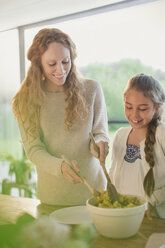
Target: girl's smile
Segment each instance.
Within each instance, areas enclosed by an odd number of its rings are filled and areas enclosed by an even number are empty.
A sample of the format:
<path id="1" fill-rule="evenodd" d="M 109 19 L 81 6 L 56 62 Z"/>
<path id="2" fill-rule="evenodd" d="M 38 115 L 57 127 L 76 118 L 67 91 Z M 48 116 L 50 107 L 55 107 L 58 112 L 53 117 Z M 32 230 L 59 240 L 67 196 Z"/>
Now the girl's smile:
<path id="1" fill-rule="evenodd" d="M 137 124 L 141 123 L 142 120 L 133 120 L 131 121 L 135 124 Z"/>
<path id="2" fill-rule="evenodd" d="M 149 124 L 153 117 L 156 112 L 157 114 L 157 108 L 154 104 L 152 100 L 144 95 L 143 92 L 132 89 L 130 89 L 126 94 L 124 98 L 124 102 L 125 114 L 128 121 L 132 127 L 133 129 L 137 129 L 144 128 L 146 129 L 148 124 Z"/>

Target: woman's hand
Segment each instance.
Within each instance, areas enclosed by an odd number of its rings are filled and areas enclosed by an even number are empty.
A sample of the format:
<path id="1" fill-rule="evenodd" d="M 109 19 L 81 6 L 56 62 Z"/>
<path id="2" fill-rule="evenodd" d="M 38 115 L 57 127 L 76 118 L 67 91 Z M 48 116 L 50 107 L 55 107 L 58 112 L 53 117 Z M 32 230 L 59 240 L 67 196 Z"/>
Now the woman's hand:
<path id="1" fill-rule="evenodd" d="M 92 143 L 91 145 L 91 154 L 95 157 L 99 159 L 101 163 L 102 162 L 105 163 L 105 160 L 109 152 L 109 147 L 108 142 L 101 141 L 95 144 L 98 146 L 99 150 L 99 155 L 97 151 L 96 152 Z"/>
<path id="2" fill-rule="evenodd" d="M 78 167 L 77 163 L 74 159 L 73 161 L 71 161 L 73 168 L 73 169 L 64 161 L 62 162 L 61 169 L 63 175 L 67 180 L 73 184 L 80 183 L 82 183 L 83 182 L 81 178 L 77 175 L 76 174 L 74 171 L 74 170 L 78 172 L 80 171 Z"/>

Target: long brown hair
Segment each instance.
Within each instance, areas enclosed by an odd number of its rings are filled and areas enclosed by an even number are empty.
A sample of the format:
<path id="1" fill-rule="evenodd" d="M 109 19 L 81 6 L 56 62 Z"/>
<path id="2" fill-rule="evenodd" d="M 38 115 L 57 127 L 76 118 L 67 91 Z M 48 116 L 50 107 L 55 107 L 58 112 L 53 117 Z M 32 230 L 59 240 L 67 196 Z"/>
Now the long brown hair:
<path id="1" fill-rule="evenodd" d="M 74 62 L 77 55 L 76 52 L 76 46 L 68 35 L 64 33 L 60 30 L 55 28 L 46 28 L 39 31 L 34 38 L 32 44 L 27 53 L 27 57 L 31 62 L 27 75 L 20 88 L 16 95 L 14 97 L 12 102 L 13 104 L 13 111 L 16 118 L 21 118 L 24 123 L 28 120 L 29 126 L 26 125 L 26 130 L 31 136 L 36 137 L 39 131 L 39 125 L 40 109 L 44 102 L 45 93 L 43 89 L 44 82 L 43 75 L 43 71 L 41 63 L 41 57 L 43 53 L 47 50 L 50 43 L 55 42 L 61 43 L 64 46 L 69 49 L 71 58 L 71 69 L 64 85 L 64 89 L 66 96 L 65 121 L 65 123 L 67 130 L 71 130 L 72 125 L 77 121 L 83 119 L 85 115 L 88 111 L 85 100 L 83 96 L 83 78 L 78 71 L 76 67 Z"/>
<path id="2" fill-rule="evenodd" d="M 143 92 L 144 96 L 148 97 L 153 101 L 154 105 L 158 107 L 158 113 L 156 113 L 151 121 L 148 125 L 146 137 L 145 142 L 145 149 L 144 147 L 145 154 L 145 158 L 150 167 L 150 168 L 144 179 L 143 185 L 146 193 L 149 197 L 153 193 L 155 185 L 154 175 L 153 170 L 154 165 L 155 167 L 155 162 L 153 153 L 155 141 L 155 137 L 156 129 L 159 123 L 161 115 L 161 107 L 165 101 L 165 93 L 160 83 L 151 76 L 146 75 L 141 73 L 134 76 L 129 80 L 127 85 L 124 91 L 124 97 L 128 90 L 133 89 L 137 90 L 138 91 Z"/>

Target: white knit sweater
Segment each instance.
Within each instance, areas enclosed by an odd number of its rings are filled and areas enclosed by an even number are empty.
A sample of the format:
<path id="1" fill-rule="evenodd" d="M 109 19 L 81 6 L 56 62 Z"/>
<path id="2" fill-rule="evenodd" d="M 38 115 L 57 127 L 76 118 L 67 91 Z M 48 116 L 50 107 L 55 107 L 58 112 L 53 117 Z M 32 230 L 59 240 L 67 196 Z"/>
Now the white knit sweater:
<path id="1" fill-rule="evenodd" d="M 81 205 L 85 204 L 87 199 L 92 196 L 87 187 L 81 183 L 77 184 L 72 184 L 64 178 L 61 172 L 61 165 L 62 161 L 61 156 L 63 153 L 69 160 L 77 160 L 81 173 L 92 186 L 97 189 L 104 189 L 105 187 L 106 181 L 98 160 L 91 155 L 90 150 L 89 132 L 92 131 L 97 142 L 101 140 L 109 142 L 108 135 L 107 115 L 105 102 L 102 90 L 100 86 L 97 82 L 90 80 L 86 80 L 84 83 L 86 101 L 89 106 L 89 114 L 85 121 L 74 124 L 74 130 L 71 132 L 67 132 L 64 126 L 65 108 L 65 92 L 46 92 L 46 100 L 44 105 L 41 110 L 40 123 L 42 136 L 32 141 L 31 137 L 26 138 L 24 126 L 20 118 L 18 121 L 23 143 L 27 157 L 36 165 L 38 177 L 37 188 L 37 194 L 42 203 L 56 205 Z"/>

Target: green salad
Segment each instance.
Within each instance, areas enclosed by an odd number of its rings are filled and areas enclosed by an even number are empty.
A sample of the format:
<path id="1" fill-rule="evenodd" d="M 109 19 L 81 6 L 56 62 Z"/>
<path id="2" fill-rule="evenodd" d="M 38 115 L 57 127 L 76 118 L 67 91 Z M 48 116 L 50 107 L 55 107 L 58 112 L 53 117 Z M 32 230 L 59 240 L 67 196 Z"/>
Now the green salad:
<path id="1" fill-rule="evenodd" d="M 98 205 L 96 206 L 103 208 L 129 208 L 141 205 L 143 202 L 139 198 L 135 196 L 123 195 L 119 194 L 119 202 L 117 201 L 113 202 L 110 198 L 108 194 L 108 191 L 100 191 L 100 196 L 97 196 L 96 199 L 98 203 Z"/>

